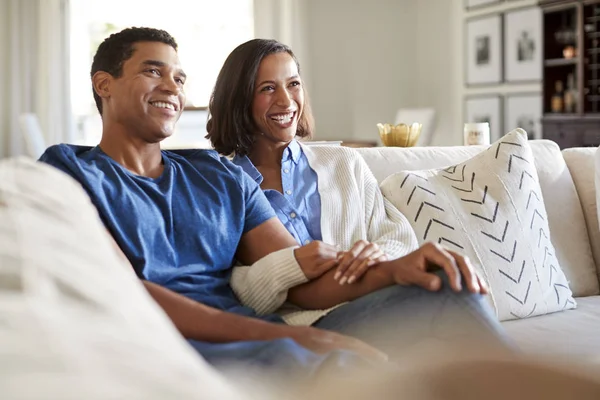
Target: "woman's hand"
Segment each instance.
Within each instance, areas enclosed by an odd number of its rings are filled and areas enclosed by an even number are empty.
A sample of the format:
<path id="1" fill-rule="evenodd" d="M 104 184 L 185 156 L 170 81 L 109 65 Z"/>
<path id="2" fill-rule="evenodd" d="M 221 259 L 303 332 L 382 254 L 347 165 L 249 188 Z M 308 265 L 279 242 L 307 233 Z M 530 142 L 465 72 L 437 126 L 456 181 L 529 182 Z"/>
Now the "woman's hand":
<path id="1" fill-rule="evenodd" d="M 340 285 L 344 285 L 346 283 L 351 284 L 357 280 L 371 267 L 383 261 L 387 261 L 387 257 L 377 244 L 368 242 L 364 240 L 360 240 L 354 244 L 350 250 L 339 253 L 339 263 L 334 279 L 339 281 Z"/>
<path id="2" fill-rule="evenodd" d="M 297 261 L 308 280 L 312 280 L 319 277 L 331 269 L 338 265 L 338 248 L 335 246 L 324 243 L 324 242 L 315 240 L 308 244 L 294 250 L 294 254 Z"/>

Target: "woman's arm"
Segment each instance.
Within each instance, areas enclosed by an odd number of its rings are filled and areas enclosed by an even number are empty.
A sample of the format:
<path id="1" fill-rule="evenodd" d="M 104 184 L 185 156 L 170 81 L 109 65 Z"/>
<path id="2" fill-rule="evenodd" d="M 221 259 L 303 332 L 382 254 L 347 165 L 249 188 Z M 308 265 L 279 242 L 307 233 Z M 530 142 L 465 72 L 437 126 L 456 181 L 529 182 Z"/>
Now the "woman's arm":
<path id="1" fill-rule="evenodd" d="M 319 241 L 314 241 L 300 248 L 291 235 L 277 218 L 272 218 L 243 235 L 235 257 L 245 266 L 238 266 L 233 269 L 230 285 L 238 298 L 243 304 L 252 308 L 260 315 L 272 313 L 280 307 L 287 299 L 289 289 L 319 277 L 336 266 L 338 253 L 337 248 Z"/>

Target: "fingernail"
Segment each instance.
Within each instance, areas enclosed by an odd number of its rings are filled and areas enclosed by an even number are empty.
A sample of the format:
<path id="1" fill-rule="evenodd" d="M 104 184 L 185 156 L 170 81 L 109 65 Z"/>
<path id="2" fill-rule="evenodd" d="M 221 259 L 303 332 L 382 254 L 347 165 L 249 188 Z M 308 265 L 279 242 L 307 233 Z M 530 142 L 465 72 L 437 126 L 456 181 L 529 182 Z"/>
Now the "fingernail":
<path id="1" fill-rule="evenodd" d="M 346 283 L 347 279 L 347 277 L 343 277 L 343 279 L 342 277 L 339 283 L 341 284 L 339 285 L 344 285 Z"/>
<path id="2" fill-rule="evenodd" d="M 355 276 L 351 276 L 348 280 L 348 283 L 351 284 L 356 280 Z"/>
<path id="3" fill-rule="evenodd" d="M 341 272 L 337 271 L 334 276 L 334 280 L 336 280 L 336 281 L 340 278 L 341 274 Z"/>

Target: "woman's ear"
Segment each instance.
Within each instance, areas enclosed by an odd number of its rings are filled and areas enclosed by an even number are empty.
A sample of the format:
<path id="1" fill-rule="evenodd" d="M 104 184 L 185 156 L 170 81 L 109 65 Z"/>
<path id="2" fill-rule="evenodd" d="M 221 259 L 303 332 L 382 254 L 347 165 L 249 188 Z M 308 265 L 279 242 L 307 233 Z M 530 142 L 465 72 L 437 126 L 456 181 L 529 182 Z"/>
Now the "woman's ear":
<path id="1" fill-rule="evenodd" d="M 93 75 L 92 80 L 93 87 L 96 94 L 101 98 L 106 99 L 110 97 L 110 84 L 112 80 L 112 76 L 108 73 L 104 71 L 98 71 Z"/>

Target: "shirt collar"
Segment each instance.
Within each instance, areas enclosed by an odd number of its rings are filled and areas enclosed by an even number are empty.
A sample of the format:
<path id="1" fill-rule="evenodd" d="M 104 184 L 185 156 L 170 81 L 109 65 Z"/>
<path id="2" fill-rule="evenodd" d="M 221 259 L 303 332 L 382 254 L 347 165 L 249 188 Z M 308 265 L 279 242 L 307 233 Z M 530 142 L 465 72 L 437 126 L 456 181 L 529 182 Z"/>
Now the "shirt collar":
<path id="1" fill-rule="evenodd" d="M 284 151 L 282 159 L 282 162 L 292 159 L 296 165 L 297 164 L 298 164 L 302 151 L 301 147 L 297 140 L 296 141 L 295 139 L 290 142 L 288 146 Z"/>
<path id="2" fill-rule="evenodd" d="M 254 180 L 260 185 L 263 181 L 263 177 L 262 175 L 247 156 L 243 156 L 235 155 L 232 160 L 232 162 L 240 167 Z M 298 164 L 300 157 L 302 153 L 302 149 L 299 143 L 294 138 L 290 143 L 283 153 L 282 162 L 286 161 L 291 159 L 296 164 Z"/>
<path id="3" fill-rule="evenodd" d="M 263 181 L 263 177 L 262 175 L 247 156 L 243 156 L 235 155 L 232 160 L 233 163 L 241 167 L 252 179 L 256 181 L 256 183 L 260 185 Z"/>

